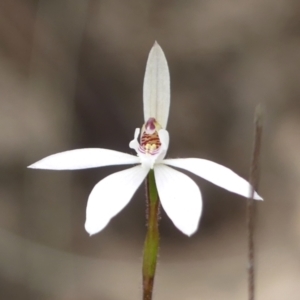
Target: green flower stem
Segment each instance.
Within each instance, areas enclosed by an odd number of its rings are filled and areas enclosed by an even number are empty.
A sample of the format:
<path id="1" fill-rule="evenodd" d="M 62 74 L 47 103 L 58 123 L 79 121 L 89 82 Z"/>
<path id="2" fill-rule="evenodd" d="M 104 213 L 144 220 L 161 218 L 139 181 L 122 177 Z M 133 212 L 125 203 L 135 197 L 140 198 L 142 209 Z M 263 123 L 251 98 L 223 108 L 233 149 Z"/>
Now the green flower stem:
<path id="1" fill-rule="evenodd" d="M 154 280 L 157 261 L 157 257 L 159 245 L 159 230 L 158 226 L 159 220 L 159 208 L 160 204 L 153 170 L 151 170 L 148 175 L 146 184 L 147 190 L 147 202 L 148 208 L 147 232 L 144 246 L 143 261 L 143 300 L 151 300 L 152 296 Z"/>

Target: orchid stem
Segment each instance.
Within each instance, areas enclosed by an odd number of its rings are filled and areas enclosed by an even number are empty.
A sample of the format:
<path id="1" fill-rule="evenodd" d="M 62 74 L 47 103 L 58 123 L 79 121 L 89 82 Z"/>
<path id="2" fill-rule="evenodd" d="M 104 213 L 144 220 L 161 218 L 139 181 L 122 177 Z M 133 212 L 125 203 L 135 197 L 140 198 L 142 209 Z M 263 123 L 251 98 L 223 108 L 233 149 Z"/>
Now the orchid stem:
<path id="1" fill-rule="evenodd" d="M 258 191 L 259 173 L 259 162 L 261 146 L 263 112 L 262 105 L 257 105 L 255 113 L 255 118 L 254 122 L 255 124 L 254 143 L 252 159 L 250 173 L 250 178 L 249 180 L 252 186 L 250 193 L 250 196 L 247 202 L 247 220 L 248 242 L 248 300 L 255 300 L 255 259 L 254 234 L 255 212 L 255 200 L 253 200 L 255 190 Z"/>
<path id="2" fill-rule="evenodd" d="M 159 221 L 159 199 L 153 170 L 151 170 L 148 175 L 146 183 L 147 203 L 147 232 L 144 246 L 143 261 L 143 300 L 152 300 L 153 287 L 156 268 L 157 261 L 157 257 L 159 245 L 159 229 L 158 225 Z"/>

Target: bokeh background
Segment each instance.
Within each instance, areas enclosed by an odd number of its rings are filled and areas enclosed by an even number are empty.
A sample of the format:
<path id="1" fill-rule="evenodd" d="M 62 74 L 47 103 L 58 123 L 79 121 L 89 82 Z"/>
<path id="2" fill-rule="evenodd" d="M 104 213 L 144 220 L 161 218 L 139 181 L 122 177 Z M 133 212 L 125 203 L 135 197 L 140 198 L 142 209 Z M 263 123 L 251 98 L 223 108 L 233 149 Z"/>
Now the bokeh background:
<path id="1" fill-rule="evenodd" d="M 163 47 L 169 63 L 171 76 L 172 98 L 168 129 L 171 134 L 169 157 L 202 157 L 230 167 L 243 177 L 248 177 L 253 140 L 253 117 L 255 105 L 263 103 L 265 113 L 261 168 L 260 192 L 266 201 L 257 205 L 256 242 L 257 300 L 300 300 L 300 198 L 300 83 L 300 6 L 297 0 L 238 0 L 167 1 L 109 0 L 1 0 L 0 8 L 0 299 L 32 300 L 126 300 L 141 299 L 141 267 L 142 249 L 145 233 L 145 206 L 142 186 L 128 206 L 98 235 L 89 237 L 84 228 L 86 200 L 93 186 L 102 178 L 123 167 L 116 167 L 68 172 L 28 170 L 26 166 L 50 154 L 79 147 L 102 147 L 132 153 L 128 146 L 135 128 L 142 126 L 142 85 L 147 56 L 155 40 Z M 235 300 L 247 299 L 246 200 L 196 177 L 191 176 L 201 187 L 204 200 L 204 209 L 199 230 L 191 239 L 179 233 L 162 210 L 160 255 L 155 286 L 155 299 L 190 300 Z"/>

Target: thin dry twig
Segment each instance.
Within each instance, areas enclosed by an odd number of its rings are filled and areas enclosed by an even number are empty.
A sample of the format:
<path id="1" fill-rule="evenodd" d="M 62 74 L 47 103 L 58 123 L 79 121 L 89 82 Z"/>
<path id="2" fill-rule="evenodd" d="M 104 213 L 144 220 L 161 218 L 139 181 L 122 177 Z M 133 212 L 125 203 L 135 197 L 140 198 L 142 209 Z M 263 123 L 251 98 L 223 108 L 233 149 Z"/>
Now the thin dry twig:
<path id="1" fill-rule="evenodd" d="M 247 215 L 246 217 L 247 221 L 248 243 L 248 300 L 255 300 L 255 257 L 254 236 L 255 214 L 255 200 L 253 200 L 254 195 L 254 191 L 258 191 L 259 175 L 259 163 L 261 147 L 261 141 L 263 125 L 263 110 L 260 104 L 256 107 L 254 121 L 255 130 L 254 135 L 254 144 L 251 165 L 250 172 L 250 176 L 249 180 L 252 186 L 250 192 L 250 196 L 247 202 Z"/>

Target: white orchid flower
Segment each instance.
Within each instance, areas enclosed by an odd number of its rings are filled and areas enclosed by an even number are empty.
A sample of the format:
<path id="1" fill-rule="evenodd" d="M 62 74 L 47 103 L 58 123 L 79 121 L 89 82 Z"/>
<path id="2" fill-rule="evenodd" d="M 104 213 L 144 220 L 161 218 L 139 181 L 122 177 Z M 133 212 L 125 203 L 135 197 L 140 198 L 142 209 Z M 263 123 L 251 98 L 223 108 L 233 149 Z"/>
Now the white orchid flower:
<path id="1" fill-rule="evenodd" d="M 170 167 L 181 168 L 197 175 L 225 189 L 249 198 L 251 187 L 249 183 L 229 169 L 223 166 L 208 160 L 196 158 L 174 159 L 164 159 L 169 146 L 169 134 L 166 128 L 168 118 L 170 102 L 170 82 L 168 66 L 164 53 L 160 46 L 156 42 L 150 52 L 147 63 L 143 89 L 144 115 L 145 123 L 141 130 L 136 128 L 133 139 L 128 146 L 136 151 L 137 156 L 112 150 L 95 148 L 87 149 L 80 149 L 63 152 L 49 156 L 29 166 L 35 169 L 64 170 L 84 169 L 114 165 L 137 165 L 131 168 L 115 173 L 101 180 L 93 189 L 89 196 L 87 205 L 85 229 L 91 236 L 105 228 L 109 221 L 127 205 L 151 169 L 153 169 L 160 200 L 163 208 L 176 227 L 185 234 L 190 236 L 197 230 L 202 210 L 202 200 L 200 190 L 194 181 L 184 174 Z M 254 192 L 254 199 L 263 200 L 258 194 Z"/>

